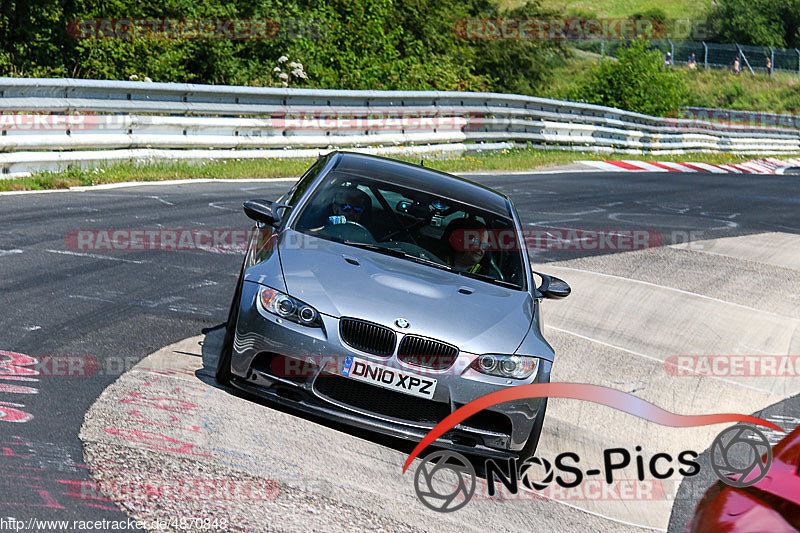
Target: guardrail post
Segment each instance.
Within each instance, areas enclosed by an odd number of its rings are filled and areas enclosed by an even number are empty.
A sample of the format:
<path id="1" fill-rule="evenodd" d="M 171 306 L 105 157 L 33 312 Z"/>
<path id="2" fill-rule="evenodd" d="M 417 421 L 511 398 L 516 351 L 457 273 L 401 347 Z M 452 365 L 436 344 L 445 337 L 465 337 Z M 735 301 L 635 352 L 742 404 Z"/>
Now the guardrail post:
<path id="1" fill-rule="evenodd" d="M 603 39 L 601 39 L 601 59 L 604 59 L 605 55 L 605 40 Z"/>
<path id="2" fill-rule="evenodd" d="M 709 66 L 708 65 L 708 47 L 706 43 L 702 42 L 704 49 L 704 66 L 705 70 L 708 70 Z"/>

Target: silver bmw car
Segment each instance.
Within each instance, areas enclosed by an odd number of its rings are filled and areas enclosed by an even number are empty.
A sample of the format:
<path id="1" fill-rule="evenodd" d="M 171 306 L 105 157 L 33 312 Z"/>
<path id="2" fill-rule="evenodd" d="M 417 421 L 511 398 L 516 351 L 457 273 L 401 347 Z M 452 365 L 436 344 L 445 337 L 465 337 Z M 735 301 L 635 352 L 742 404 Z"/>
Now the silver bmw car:
<path id="1" fill-rule="evenodd" d="M 457 408 L 491 392 L 524 384 L 548 382 L 555 353 L 540 331 L 541 299 L 567 297 L 571 288 L 560 279 L 531 271 L 518 215 L 507 196 L 478 184 L 421 166 L 355 153 L 333 152 L 317 160 L 289 192 L 276 201 L 251 200 L 244 203 L 244 211 L 255 223 L 227 321 L 226 334 L 216 373 L 218 381 L 282 404 L 347 424 L 410 440 L 420 440 L 430 429 Z M 545 415 L 546 398 L 504 403 L 475 414 L 442 436 L 435 444 L 463 452 L 496 457 L 528 457 L 535 451 Z"/>

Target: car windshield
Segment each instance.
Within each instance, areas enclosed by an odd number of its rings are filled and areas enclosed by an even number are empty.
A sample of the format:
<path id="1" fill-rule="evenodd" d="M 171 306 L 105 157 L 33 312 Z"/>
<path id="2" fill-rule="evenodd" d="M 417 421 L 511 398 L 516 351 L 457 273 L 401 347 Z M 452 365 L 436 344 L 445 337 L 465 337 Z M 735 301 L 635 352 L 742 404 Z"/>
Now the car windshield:
<path id="1" fill-rule="evenodd" d="M 296 219 L 294 229 L 299 232 L 415 262 L 495 284 L 518 289 L 525 289 L 524 263 L 517 232 L 512 219 L 459 202 L 454 199 L 437 197 L 431 193 L 369 178 L 333 173 L 313 194 Z"/>

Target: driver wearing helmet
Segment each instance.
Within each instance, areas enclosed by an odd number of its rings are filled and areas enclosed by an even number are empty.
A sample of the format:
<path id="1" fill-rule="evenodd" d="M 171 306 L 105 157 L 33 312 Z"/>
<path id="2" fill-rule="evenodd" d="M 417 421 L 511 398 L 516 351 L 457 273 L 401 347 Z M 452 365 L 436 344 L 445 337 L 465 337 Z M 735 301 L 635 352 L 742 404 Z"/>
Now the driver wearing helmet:
<path id="1" fill-rule="evenodd" d="M 348 188 L 337 192 L 331 205 L 332 216 L 328 217 L 328 224 L 340 224 L 348 222 L 361 223 L 371 208 L 371 199 L 366 193 L 356 188 Z"/>

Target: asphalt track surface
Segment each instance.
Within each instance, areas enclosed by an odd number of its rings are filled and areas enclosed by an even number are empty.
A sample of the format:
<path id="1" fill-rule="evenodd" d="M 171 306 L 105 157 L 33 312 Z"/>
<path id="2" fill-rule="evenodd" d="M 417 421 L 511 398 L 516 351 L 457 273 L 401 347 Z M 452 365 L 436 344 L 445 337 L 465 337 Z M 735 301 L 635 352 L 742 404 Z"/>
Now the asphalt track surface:
<path id="1" fill-rule="evenodd" d="M 64 236 L 74 229 L 246 229 L 249 225 L 240 208 L 242 200 L 255 197 L 275 198 L 292 186 L 290 181 L 265 182 L 230 182 L 140 186 L 115 189 L 0 196 L 0 349 L 40 358 L 50 355 L 87 355 L 97 361 L 97 371 L 89 376 L 38 375 L 38 381 L 0 380 L 0 384 L 30 387 L 36 391 L 16 392 L 8 388 L 0 389 L 0 401 L 34 417 L 25 423 L 1 422 L 0 467 L 0 516 L 18 519 L 120 520 L 126 516 L 111 503 L 80 497 L 81 483 L 89 480 L 78 435 L 85 413 L 104 389 L 146 355 L 224 321 L 241 260 L 240 255 L 199 251 L 80 252 L 67 249 Z M 575 172 L 552 174 L 474 176 L 470 178 L 511 195 L 526 227 L 536 229 L 657 230 L 667 244 L 773 232 L 800 235 L 800 183 L 795 176 L 714 174 Z M 531 254 L 536 264 L 614 252 L 545 250 Z M 678 528 L 685 521 L 692 506 L 686 503 L 669 524 Z M 697 284 L 702 273 L 687 273 Z M 785 412 L 787 405 L 769 408 Z M 799 412 L 795 402 L 790 411 Z"/>

